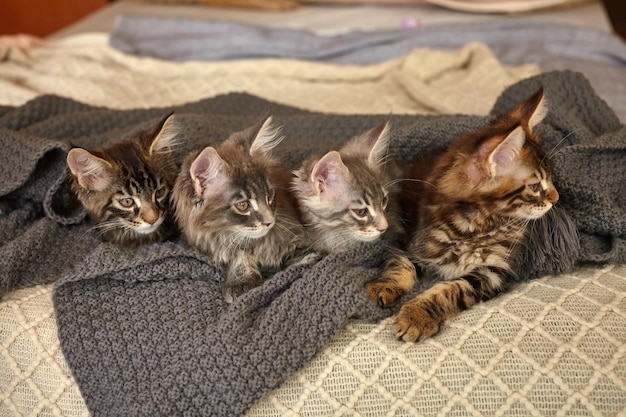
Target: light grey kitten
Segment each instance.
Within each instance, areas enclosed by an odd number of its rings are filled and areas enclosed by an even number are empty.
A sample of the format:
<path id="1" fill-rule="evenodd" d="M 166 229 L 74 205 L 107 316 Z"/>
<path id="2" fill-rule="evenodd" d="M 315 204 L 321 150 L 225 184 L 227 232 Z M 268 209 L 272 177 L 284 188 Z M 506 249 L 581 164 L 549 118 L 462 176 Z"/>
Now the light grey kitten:
<path id="1" fill-rule="evenodd" d="M 394 184 L 397 170 L 390 161 L 386 161 L 387 151 L 390 134 L 390 122 L 388 120 L 378 126 L 351 139 L 339 151 L 333 150 L 320 157 L 309 158 L 296 172 L 291 185 L 298 200 L 304 223 L 311 236 L 313 249 L 323 253 L 336 253 L 352 249 L 364 242 L 376 241 L 381 238 L 396 240 L 401 235 L 401 230 L 396 200 L 397 189 Z"/>
<path id="2" fill-rule="evenodd" d="M 223 293 L 227 302 L 232 302 L 239 296 L 262 283 L 262 270 L 266 268 L 279 268 L 300 247 L 305 245 L 304 232 L 300 222 L 295 200 L 289 191 L 290 173 L 282 168 L 269 153 L 281 142 L 280 129 L 272 124 L 272 119 L 269 115 L 259 124 L 244 131 L 235 133 L 217 147 L 207 147 L 186 157 L 174 187 L 175 217 L 188 243 L 211 256 L 213 260 L 228 267 L 227 279 L 223 287 Z"/>

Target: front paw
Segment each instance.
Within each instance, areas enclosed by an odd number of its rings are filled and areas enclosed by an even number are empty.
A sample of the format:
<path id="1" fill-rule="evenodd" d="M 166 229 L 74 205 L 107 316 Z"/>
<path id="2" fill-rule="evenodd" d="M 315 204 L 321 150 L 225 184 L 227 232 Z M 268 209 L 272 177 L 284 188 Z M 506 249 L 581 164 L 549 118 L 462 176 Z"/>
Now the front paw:
<path id="1" fill-rule="evenodd" d="M 396 303 L 398 299 L 405 294 L 404 290 L 389 282 L 381 281 L 366 284 L 366 289 L 370 299 L 378 303 L 379 306 L 383 308 L 389 307 Z"/>
<path id="2" fill-rule="evenodd" d="M 249 279 L 243 280 L 238 280 L 234 282 L 226 282 L 222 288 L 222 293 L 225 300 L 229 304 L 235 301 L 235 299 L 254 288 L 260 285 L 262 281 L 259 277 L 250 277 Z"/>
<path id="3" fill-rule="evenodd" d="M 440 319 L 433 318 L 428 312 L 423 302 L 418 299 L 413 299 L 403 305 L 397 315 L 393 324 L 393 328 L 398 339 L 408 342 L 414 342 L 426 339 L 434 335 L 439 331 L 441 323 Z"/>

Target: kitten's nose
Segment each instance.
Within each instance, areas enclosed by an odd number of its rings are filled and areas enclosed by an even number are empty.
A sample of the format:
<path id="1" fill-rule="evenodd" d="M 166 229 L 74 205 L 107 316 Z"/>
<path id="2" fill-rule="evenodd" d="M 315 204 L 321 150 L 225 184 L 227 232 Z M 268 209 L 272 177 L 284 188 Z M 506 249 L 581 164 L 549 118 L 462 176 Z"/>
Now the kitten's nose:
<path id="1" fill-rule="evenodd" d="M 375 227 L 378 232 L 383 233 L 387 230 L 388 226 L 388 223 L 385 216 L 381 215 L 376 220 Z"/>
<path id="2" fill-rule="evenodd" d="M 547 192 L 547 198 L 550 203 L 555 204 L 559 199 L 559 195 L 556 189 L 549 189 Z"/>
<path id="3" fill-rule="evenodd" d="M 159 215 L 157 211 L 152 208 L 146 208 L 141 211 L 141 218 L 146 222 L 152 225 L 153 224 L 157 222 L 159 218 Z"/>

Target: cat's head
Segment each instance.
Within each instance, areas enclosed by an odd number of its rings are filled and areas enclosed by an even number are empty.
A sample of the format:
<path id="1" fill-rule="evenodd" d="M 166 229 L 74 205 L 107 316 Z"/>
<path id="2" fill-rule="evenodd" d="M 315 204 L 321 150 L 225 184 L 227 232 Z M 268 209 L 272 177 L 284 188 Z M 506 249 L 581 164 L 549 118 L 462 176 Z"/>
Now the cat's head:
<path id="1" fill-rule="evenodd" d="M 272 117 L 268 116 L 260 124 L 241 132 L 236 132 L 216 148 L 210 146 L 203 149 L 185 165 L 177 185 L 182 191 L 177 193 L 177 220 L 189 229 L 207 227 L 217 230 L 224 230 L 241 239 L 255 239 L 265 236 L 275 224 L 276 192 L 269 173 L 276 164 L 270 155 L 271 150 L 281 142 L 280 129 L 273 124 Z M 182 190 L 185 180 L 191 183 L 190 191 L 193 196 L 183 196 Z M 195 201 L 193 210 L 186 209 L 187 200 Z"/>
<path id="2" fill-rule="evenodd" d="M 452 146 L 448 155 L 455 155 L 445 168 L 449 171 L 441 174 L 438 186 L 445 193 L 453 197 L 470 200 L 486 202 L 498 213 L 512 217 L 527 219 L 535 219 L 541 217 L 558 201 L 559 195 L 552 181 L 552 172 L 545 153 L 540 144 L 540 140 L 534 129 L 545 117 L 548 110 L 542 89 L 507 112 L 497 117 L 487 126 L 475 134 L 463 138 Z"/>
<path id="3" fill-rule="evenodd" d="M 330 151 L 321 157 L 309 160 L 298 170 L 294 172 L 295 177 L 292 185 L 307 221 L 322 233 L 334 234 L 339 239 L 354 239 L 358 241 L 372 241 L 378 239 L 387 229 L 389 225 L 385 211 L 389 201 L 389 191 L 386 186 L 385 162 L 390 134 L 390 122 L 386 121 L 380 125 L 351 139 L 338 151 Z"/>
<path id="4" fill-rule="evenodd" d="M 67 155 L 67 162 L 73 178 L 72 188 L 106 240 L 131 246 L 146 242 L 162 240 L 166 235 L 163 225 L 170 211 L 170 195 L 178 171 L 172 159 L 171 148 L 174 144 L 178 132 L 174 115 L 170 115 L 159 123 L 154 129 L 139 132 L 128 140 L 115 143 L 93 151 L 80 148 L 72 148 Z"/>

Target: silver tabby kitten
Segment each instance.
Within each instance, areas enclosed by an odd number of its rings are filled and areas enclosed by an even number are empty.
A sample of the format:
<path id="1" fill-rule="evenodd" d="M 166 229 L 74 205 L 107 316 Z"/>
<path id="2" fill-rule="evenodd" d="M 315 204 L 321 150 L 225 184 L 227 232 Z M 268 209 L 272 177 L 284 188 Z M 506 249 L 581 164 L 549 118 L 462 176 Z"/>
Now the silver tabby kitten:
<path id="1" fill-rule="evenodd" d="M 228 266 L 227 278 L 223 288 L 223 294 L 227 302 L 233 302 L 236 298 L 262 282 L 262 269 L 280 267 L 305 242 L 304 235 L 295 203 L 289 193 L 289 172 L 282 169 L 269 153 L 281 142 L 280 129 L 272 124 L 272 119 L 269 115 L 260 124 L 233 134 L 217 147 L 207 147 L 186 157 L 174 188 L 175 216 L 188 243 L 212 257 L 214 261 Z"/>
<path id="2" fill-rule="evenodd" d="M 390 122 L 386 121 L 378 126 L 351 139 L 339 151 L 333 150 L 320 157 L 314 157 L 307 160 L 299 170 L 295 171 L 292 186 L 299 203 L 304 223 L 311 236 L 313 249 L 323 253 L 336 253 L 352 249 L 363 242 L 371 242 L 383 237 L 392 240 L 399 236 L 401 229 L 396 207 L 396 189 L 394 185 L 395 169 L 391 162 L 385 161 L 390 133 Z"/>

